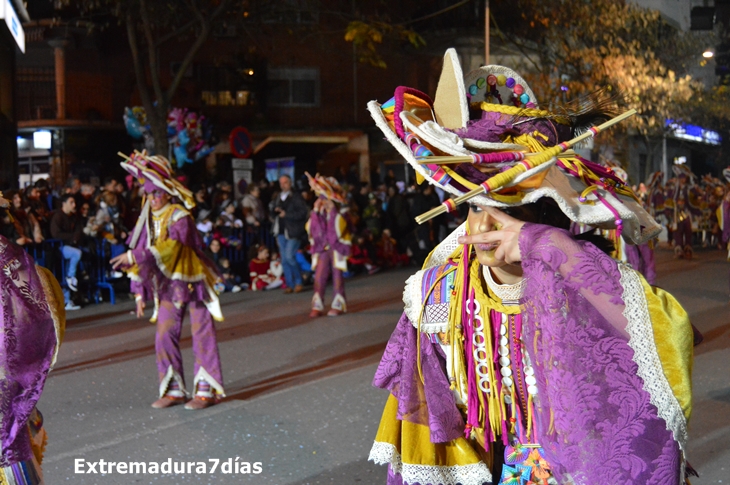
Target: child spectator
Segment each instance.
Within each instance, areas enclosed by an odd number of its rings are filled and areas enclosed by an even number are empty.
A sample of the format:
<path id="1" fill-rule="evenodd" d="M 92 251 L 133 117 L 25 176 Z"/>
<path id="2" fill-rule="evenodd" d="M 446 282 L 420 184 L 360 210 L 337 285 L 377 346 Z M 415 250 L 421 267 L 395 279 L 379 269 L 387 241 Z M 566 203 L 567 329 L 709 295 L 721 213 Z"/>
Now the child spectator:
<path id="1" fill-rule="evenodd" d="M 283 285 L 282 272 L 281 264 L 270 260 L 270 252 L 267 246 L 256 244 L 251 247 L 250 254 L 250 263 L 249 263 L 251 287 L 252 291 L 268 290 L 278 288 Z"/>
<path id="2" fill-rule="evenodd" d="M 244 226 L 242 220 L 236 217 L 235 213 L 237 205 L 235 201 L 228 199 L 223 203 L 221 212 L 216 221 L 216 234 L 226 246 L 237 248 L 241 246 L 242 242 L 236 231 Z"/>
<path id="3" fill-rule="evenodd" d="M 399 255 L 397 248 L 397 242 L 391 235 L 390 229 L 385 228 L 377 244 L 377 257 L 379 264 L 386 268 L 393 268 L 403 263 L 407 264 L 407 255 Z"/>
<path id="4" fill-rule="evenodd" d="M 241 279 L 240 276 L 236 275 L 231 268 L 230 261 L 226 258 L 219 258 L 219 267 L 223 281 L 222 282 L 224 286 L 225 291 L 229 291 L 233 293 L 239 292 L 244 288 L 239 284 Z"/>
<path id="5" fill-rule="evenodd" d="M 221 242 L 217 239 L 212 239 L 209 244 L 205 254 L 211 261 L 215 263 L 219 273 L 221 274 L 222 280 L 216 286 L 217 292 L 229 291 L 235 293 L 240 291 L 244 288 L 240 284 L 241 276 L 235 275 L 231 269 L 230 262 L 221 251 L 222 247 Z"/>
<path id="6" fill-rule="evenodd" d="M 348 258 L 348 267 L 351 268 L 351 272 L 356 274 L 362 271 L 366 271 L 370 274 L 374 274 L 380 270 L 380 268 L 374 264 L 371 258 L 366 238 L 362 235 L 358 235 L 355 239 L 351 249 L 350 255 Z"/>

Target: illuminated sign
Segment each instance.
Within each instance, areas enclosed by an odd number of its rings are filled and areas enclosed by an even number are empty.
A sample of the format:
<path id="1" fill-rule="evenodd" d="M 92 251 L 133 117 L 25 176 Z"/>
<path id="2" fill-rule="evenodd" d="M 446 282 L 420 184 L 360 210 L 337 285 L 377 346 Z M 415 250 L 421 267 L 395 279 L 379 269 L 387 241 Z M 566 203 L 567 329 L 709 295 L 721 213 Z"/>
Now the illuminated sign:
<path id="1" fill-rule="evenodd" d="M 11 0 L 0 0 L 0 19 L 4 19 L 7 26 L 12 36 L 16 42 L 20 50 L 25 54 L 25 37 L 23 28 L 17 15 L 11 3 Z"/>
<path id="2" fill-rule="evenodd" d="M 688 125 L 676 123 L 671 120 L 666 120 L 666 126 L 670 128 L 672 133 L 676 138 L 714 145 L 721 145 L 721 138 L 719 133 L 694 125 Z"/>
<path id="3" fill-rule="evenodd" d="M 50 131 L 44 130 L 38 130 L 33 133 L 33 145 L 35 149 L 52 149 L 52 135 Z"/>

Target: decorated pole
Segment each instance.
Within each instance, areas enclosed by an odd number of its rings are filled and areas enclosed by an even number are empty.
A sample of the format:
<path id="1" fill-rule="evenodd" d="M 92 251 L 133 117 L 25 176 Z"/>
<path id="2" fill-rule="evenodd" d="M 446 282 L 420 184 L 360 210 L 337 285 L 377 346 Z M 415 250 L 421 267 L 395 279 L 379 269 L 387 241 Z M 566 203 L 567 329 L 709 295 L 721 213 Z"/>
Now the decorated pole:
<path id="1" fill-rule="evenodd" d="M 534 153 L 508 151 L 504 152 L 496 152 L 485 154 L 462 155 L 450 156 L 430 156 L 417 159 L 418 165 L 446 165 L 466 163 L 482 164 L 499 163 L 510 161 L 517 161 L 533 157 L 540 154 L 541 152 Z M 572 150 L 567 150 L 558 156 L 560 157 L 575 157 L 576 153 Z"/>
<path id="2" fill-rule="evenodd" d="M 611 119 L 600 125 L 589 129 L 584 133 L 573 139 L 550 148 L 546 150 L 525 158 L 514 166 L 506 171 L 492 177 L 472 190 L 454 199 L 447 199 L 440 205 L 416 217 L 416 223 L 421 224 L 441 214 L 454 210 L 456 206 L 482 194 L 498 191 L 506 186 L 520 174 L 545 163 L 565 152 L 570 148 L 588 138 L 594 137 L 600 132 L 636 114 L 636 109 L 631 109 L 616 117 Z"/>

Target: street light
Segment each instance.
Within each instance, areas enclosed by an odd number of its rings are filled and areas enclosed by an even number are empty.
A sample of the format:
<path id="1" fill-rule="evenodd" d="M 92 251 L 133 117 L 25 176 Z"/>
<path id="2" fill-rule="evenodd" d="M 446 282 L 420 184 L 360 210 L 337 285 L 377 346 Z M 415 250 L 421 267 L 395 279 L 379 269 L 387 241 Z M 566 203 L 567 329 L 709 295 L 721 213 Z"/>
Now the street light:
<path id="1" fill-rule="evenodd" d="M 714 56 L 714 52 L 712 50 L 708 49 L 702 54 L 704 58 L 711 58 Z"/>

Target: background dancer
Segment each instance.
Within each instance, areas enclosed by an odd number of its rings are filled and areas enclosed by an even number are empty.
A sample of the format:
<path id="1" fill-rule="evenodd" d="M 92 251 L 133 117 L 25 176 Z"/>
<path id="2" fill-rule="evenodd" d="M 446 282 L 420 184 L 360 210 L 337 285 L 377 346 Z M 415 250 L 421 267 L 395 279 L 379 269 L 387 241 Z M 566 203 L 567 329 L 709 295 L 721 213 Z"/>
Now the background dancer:
<path id="1" fill-rule="evenodd" d="M 182 356 L 179 343 L 186 308 L 190 310 L 194 367 L 193 398 L 184 407 L 191 410 L 203 409 L 216 403 L 225 396 L 214 321 L 223 319 L 218 298 L 213 286 L 221 280 L 213 263 L 203 255 L 202 240 L 188 211 L 195 205 L 192 194 L 174 178 L 169 161 L 163 157 L 135 152 L 122 166 L 140 181 L 145 193 L 142 211 L 128 243 L 132 249 L 110 260 L 114 268 L 123 268 L 129 276 L 137 304 L 137 317 L 143 317 L 145 301 L 154 300 L 155 308 L 151 321 L 158 325 L 155 344 L 159 379 L 159 398 L 151 406 L 155 408 L 165 408 L 186 402 L 188 392 L 185 385 Z M 173 202 L 173 197 L 183 202 L 185 207 Z"/>
<path id="2" fill-rule="evenodd" d="M 350 225 L 347 215 L 347 205 L 346 194 L 334 178 L 326 178 L 317 174 L 314 178 L 307 173 L 311 189 L 318 195 L 307 226 L 311 246 L 312 268 L 315 272 L 314 279 L 314 292 L 310 317 L 314 318 L 322 315 L 324 311 L 324 299 L 326 287 L 330 274 L 332 275 L 334 297 L 327 316 L 336 316 L 346 312 L 345 288 L 343 272 L 347 272 L 347 259 L 351 251 L 352 238 Z"/>

